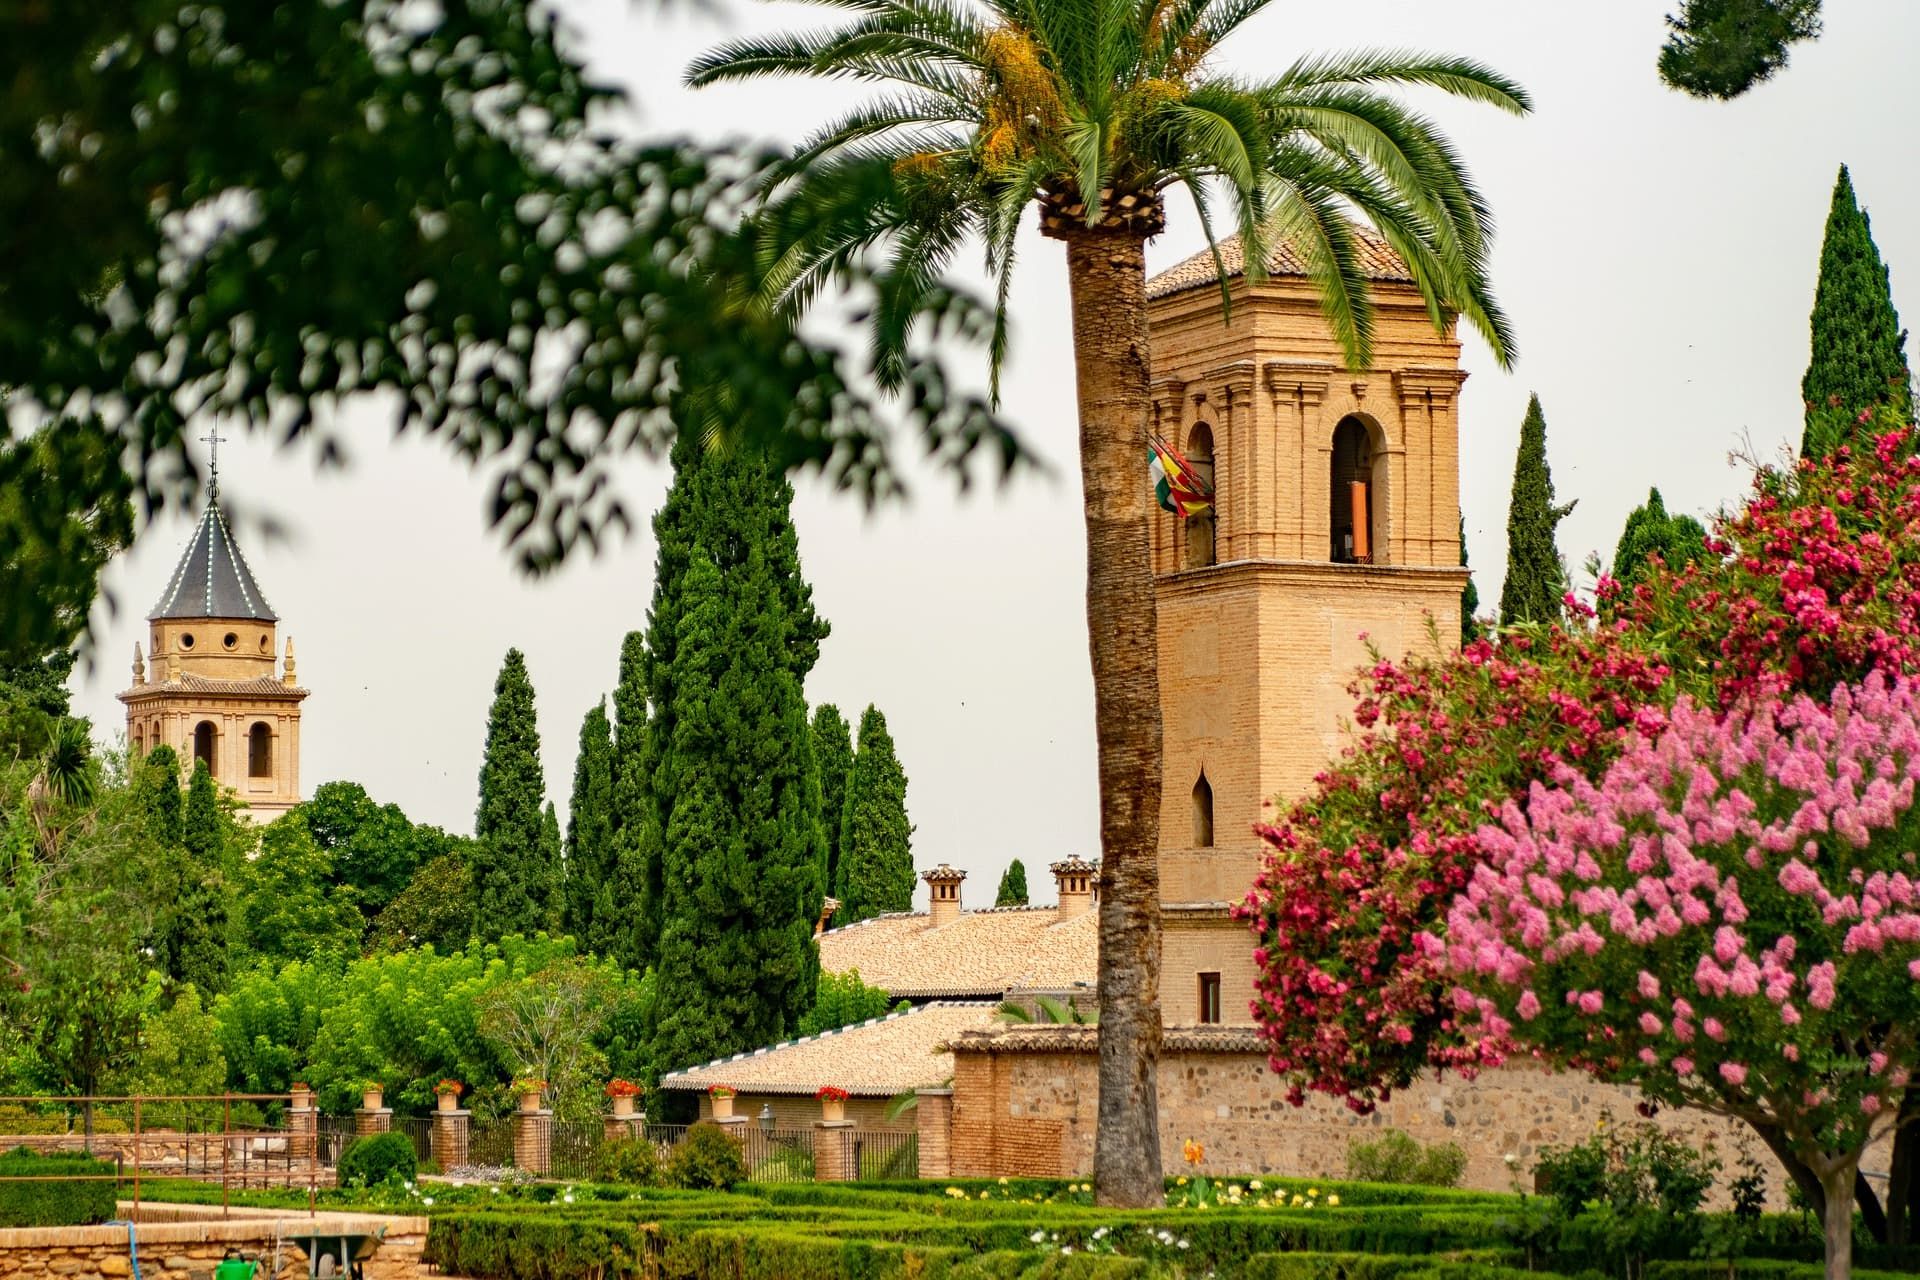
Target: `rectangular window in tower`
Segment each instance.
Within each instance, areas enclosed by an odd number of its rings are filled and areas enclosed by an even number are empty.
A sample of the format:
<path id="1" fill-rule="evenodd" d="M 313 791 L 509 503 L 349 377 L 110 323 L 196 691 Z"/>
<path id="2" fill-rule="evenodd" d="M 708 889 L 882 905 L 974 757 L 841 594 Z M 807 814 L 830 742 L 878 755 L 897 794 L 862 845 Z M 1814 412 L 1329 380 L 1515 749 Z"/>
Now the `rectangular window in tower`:
<path id="1" fill-rule="evenodd" d="M 1217 1024 L 1221 1022 L 1221 975 L 1217 972 L 1203 972 L 1198 974 L 1198 1021 L 1202 1024 Z"/>

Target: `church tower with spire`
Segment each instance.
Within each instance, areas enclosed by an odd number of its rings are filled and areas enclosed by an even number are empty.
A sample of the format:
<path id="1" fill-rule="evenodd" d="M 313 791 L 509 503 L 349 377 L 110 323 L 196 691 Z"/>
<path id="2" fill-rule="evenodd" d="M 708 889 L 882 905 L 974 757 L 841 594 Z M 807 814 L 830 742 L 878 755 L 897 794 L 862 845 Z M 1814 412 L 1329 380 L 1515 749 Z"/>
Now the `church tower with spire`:
<path id="1" fill-rule="evenodd" d="M 180 755 L 184 777 L 198 760 L 205 760 L 216 782 L 238 798 L 253 821 L 266 823 L 300 802 L 299 767 L 301 705 L 309 691 L 297 685 L 293 641 L 286 640 L 284 664 L 278 663 L 277 619 L 234 541 L 220 504 L 216 453 L 206 508 L 162 596 L 150 614 L 147 652 L 136 642 L 130 687 L 118 695 L 127 708 L 127 741 L 137 754 L 168 744 Z"/>

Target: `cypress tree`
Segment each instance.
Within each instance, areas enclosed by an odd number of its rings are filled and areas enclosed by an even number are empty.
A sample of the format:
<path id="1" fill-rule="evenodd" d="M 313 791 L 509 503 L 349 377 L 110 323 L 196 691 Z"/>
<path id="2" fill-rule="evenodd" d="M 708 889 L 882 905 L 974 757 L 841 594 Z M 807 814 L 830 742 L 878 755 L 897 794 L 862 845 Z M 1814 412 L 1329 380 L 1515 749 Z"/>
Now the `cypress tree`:
<path id="1" fill-rule="evenodd" d="M 1555 541 L 1557 524 L 1573 509 L 1574 503 L 1556 507 L 1550 469 L 1546 455 L 1544 417 L 1537 394 L 1531 397 L 1521 433 L 1514 473 L 1508 523 L 1508 563 L 1501 596 L 1500 621 L 1504 627 L 1519 622 L 1555 623 L 1562 618 L 1563 598 L 1567 590 L 1565 572 Z"/>
<path id="2" fill-rule="evenodd" d="M 810 937 L 824 894 L 825 835 L 803 683 L 828 629 L 815 612 L 801 571 L 788 482 L 762 456 L 688 434 L 674 447 L 675 481 L 655 522 L 658 560 L 643 663 L 648 708 L 641 762 L 646 794 L 637 847 L 641 883 L 658 886 L 658 974 L 662 993 L 649 1039 L 654 1070 L 665 1071 L 789 1035 L 813 999 L 819 962 Z"/>
<path id="3" fill-rule="evenodd" d="M 479 785 L 480 795 L 475 834 L 479 846 L 473 868 L 479 916 L 478 933 L 489 941 L 514 933 L 529 934 L 549 926 L 557 887 L 558 849 L 546 849 L 543 828 L 544 779 L 540 758 L 533 690 L 521 651 L 509 649 L 496 682 Z"/>
<path id="4" fill-rule="evenodd" d="M 197 759 L 188 792 L 182 827 L 185 877 L 173 907 L 177 917 L 173 978 L 209 995 L 225 990 L 228 973 L 228 912 L 225 889 L 223 833 L 216 786 L 205 761 Z"/>
<path id="5" fill-rule="evenodd" d="M 1029 894 L 1025 869 L 1023 862 L 1016 858 L 1009 864 L 999 884 L 995 907 L 1028 906 Z"/>
<path id="6" fill-rule="evenodd" d="M 1614 553 L 1611 574 L 1624 588 L 1629 588 L 1647 575 L 1653 555 L 1657 554 L 1667 566 L 1677 569 L 1706 555 L 1706 531 L 1699 521 L 1688 515 L 1669 516 L 1658 488 L 1652 488 L 1646 503 L 1630 513 Z"/>
<path id="7" fill-rule="evenodd" d="M 610 955 L 623 920 L 613 893 L 616 887 L 614 833 L 612 730 L 604 698 L 583 717 L 566 835 L 565 878 L 566 929 L 589 954 Z"/>
<path id="8" fill-rule="evenodd" d="M 1479 633 L 1477 614 L 1479 606 L 1479 594 L 1470 571 L 1462 590 L 1460 603 L 1461 623 L 1461 641 L 1463 645 L 1470 643 Z M 1464 527 L 1464 515 L 1459 518 L 1460 565 L 1464 568 L 1469 566 L 1468 550 Z"/>
<path id="9" fill-rule="evenodd" d="M 1862 411 L 1883 406 L 1890 410 L 1878 427 L 1908 423 L 1911 409 L 1911 377 L 1904 351 L 1905 336 L 1892 301 L 1889 274 L 1872 237 L 1868 215 L 1858 206 L 1848 170 L 1842 166 L 1835 185 L 1822 248 L 1816 298 L 1810 319 L 1811 359 L 1802 384 L 1807 417 L 1802 456 L 1821 456 L 1848 440 Z"/>
<path id="10" fill-rule="evenodd" d="M 546 870 L 550 889 L 547 909 L 536 928 L 556 930 L 565 920 L 563 839 L 555 805 L 549 799 L 542 810 L 539 851 L 540 866 Z"/>
<path id="11" fill-rule="evenodd" d="M 850 727 L 834 704 L 823 704 L 815 712 L 811 727 L 813 752 L 820 779 L 822 823 L 826 846 L 826 856 L 821 885 L 830 886 L 836 883 L 839 854 L 840 830 L 843 819 L 847 782 L 853 766 L 854 752 Z"/>
<path id="12" fill-rule="evenodd" d="M 671 996 L 658 1002 L 651 1054 L 654 1070 L 663 1072 L 785 1038 L 795 1031 L 815 992 L 819 962 L 810 935 L 821 896 L 818 875 L 823 839 L 803 692 L 785 657 L 785 622 L 762 558 L 753 557 L 727 578 L 698 543 L 683 579 L 673 680 L 679 695 L 659 777 L 673 801 L 662 830 L 663 914 L 657 987 Z"/>
<path id="13" fill-rule="evenodd" d="M 886 912 L 910 910 L 915 881 L 910 842 L 911 830 L 905 806 L 907 782 L 882 713 L 871 704 L 863 714 L 853 770 L 849 780 L 841 840 L 840 879 L 836 896 L 842 901 L 841 916 L 846 924 Z"/>
<path id="14" fill-rule="evenodd" d="M 646 745 L 648 714 L 646 635 L 635 630 L 624 637 L 620 654 L 618 678 L 613 697 L 615 716 L 612 743 L 612 816 L 610 833 L 614 882 L 610 892 L 617 919 L 607 933 L 609 953 L 624 967 L 642 971 L 656 964 L 660 929 L 658 860 L 648 863 L 643 844 L 651 803 Z"/>
<path id="15" fill-rule="evenodd" d="M 138 775 L 143 804 L 157 840 L 169 847 L 179 845 L 183 839 L 183 794 L 178 756 L 171 746 L 161 745 L 147 754 L 139 767 Z"/>

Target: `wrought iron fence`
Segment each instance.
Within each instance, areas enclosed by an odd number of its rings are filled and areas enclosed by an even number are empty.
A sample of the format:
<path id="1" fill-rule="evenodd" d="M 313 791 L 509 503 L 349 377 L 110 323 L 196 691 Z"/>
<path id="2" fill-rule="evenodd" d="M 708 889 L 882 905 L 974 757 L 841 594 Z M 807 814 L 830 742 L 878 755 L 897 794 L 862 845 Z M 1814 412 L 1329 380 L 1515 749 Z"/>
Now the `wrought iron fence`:
<path id="1" fill-rule="evenodd" d="M 906 1180 L 919 1178 L 918 1133 L 913 1131 L 880 1131 L 854 1131 L 851 1136 L 852 1165 L 860 1180 Z"/>
<path id="2" fill-rule="evenodd" d="M 743 1134 L 743 1154 L 750 1180 L 757 1182 L 808 1182 L 816 1178 L 812 1128 L 763 1130 L 749 1124 Z"/>

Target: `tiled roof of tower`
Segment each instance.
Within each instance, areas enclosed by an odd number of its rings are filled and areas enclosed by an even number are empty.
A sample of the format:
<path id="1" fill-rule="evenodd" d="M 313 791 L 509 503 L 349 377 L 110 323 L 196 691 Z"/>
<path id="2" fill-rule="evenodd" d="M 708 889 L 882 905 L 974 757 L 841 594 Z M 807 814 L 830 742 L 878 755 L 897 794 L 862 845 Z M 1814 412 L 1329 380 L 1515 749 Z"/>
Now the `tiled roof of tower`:
<path id="1" fill-rule="evenodd" d="M 164 593 L 148 617 L 152 620 L 183 618 L 253 619 L 272 623 L 277 620 L 232 537 L 218 501 L 210 501 Z"/>
<path id="2" fill-rule="evenodd" d="M 148 683 L 134 686 L 125 696 L 135 697 L 183 692 L 212 695 L 281 698 L 306 697 L 310 691 L 303 687 L 286 685 L 281 679 L 261 676 L 242 679 L 224 679 L 183 673 L 173 680 L 157 678 Z"/>
<path id="3" fill-rule="evenodd" d="M 819 940 L 822 970 L 836 973 L 857 970 L 865 983 L 887 990 L 892 996 L 913 998 L 998 997 L 1015 988 L 1062 988 L 1096 981 L 1098 959 L 1097 916 L 1091 910 L 1061 923 L 1054 907 L 964 911 L 952 921 L 935 929 L 926 913 L 887 914 L 824 933 Z"/>
<path id="4" fill-rule="evenodd" d="M 940 1001 L 821 1034 L 714 1061 L 664 1076 L 661 1087 L 698 1090 L 721 1084 L 745 1093 L 810 1094 L 831 1083 L 855 1096 L 890 1097 L 908 1089 L 939 1084 L 953 1075 L 952 1055 L 944 1046 L 958 1035 L 992 1026 L 997 1006 L 994 1002 L 950 1002 Z"/>
<path id="5" fill-rule="evenodd" d="M 1203 250 L 1148 279 L 1147 294 L 1152 299 L 1200 287 L 1216 287 L 1220 275 L 1210 251 Z M 1402 258 L 1375 229 L 1356 224 L 1353 228 L 1359 247 L 1360 260 L 1367 277 L 1371 280 L 1409 282 L 1412 278 Z M 1270 250 L 1265 268 L 1270 276 L 1307 276 L 1307 263 L 1293 243 L 1281 243 Z M 1229 278 L 1244 274 L 1245 256 L 1241 237 L 1237 234 L 1219 241 L 1220 260 Z"/>

